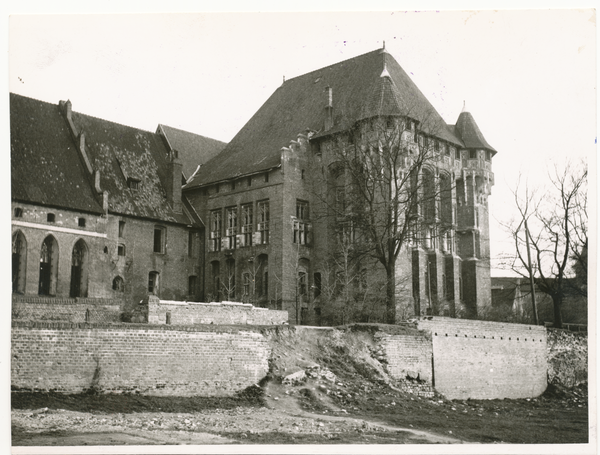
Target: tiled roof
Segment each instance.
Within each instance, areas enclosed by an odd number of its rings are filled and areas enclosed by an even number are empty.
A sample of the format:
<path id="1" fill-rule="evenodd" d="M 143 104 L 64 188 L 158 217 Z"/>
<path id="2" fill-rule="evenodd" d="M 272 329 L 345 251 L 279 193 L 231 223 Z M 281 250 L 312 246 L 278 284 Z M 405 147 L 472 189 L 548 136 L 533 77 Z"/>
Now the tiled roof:
<path id="1" fill-rule="evenodd" d="M 164 134 L 171 148 L 177 151 L 179 158 L 182 162 L 183 166 L 183 173 L 186 178 L 190 178 L 197 169 L 199 165 L 202 165 L 215 156 L 224 149 L 227 144 L 223 142 L 179 129 L 160 124 L 157 129 L 157 134 Z"/>
<path id="2" fill-rule="evenodd" d="M 487 149 L 495 153 L 497 153 L 495 149 L 488 144 L 475 121 L 471 113 L 463 111 L 459 116 L 456 124 L 454 128 L 455 133 L 461 138 L 464 143 L 466 148 L 480 148 Z"/>
<path id="3" fill-rule="evenodd" d="M 185 188 L 190 188 L 279 166 L 282 147 L 289 146 L 290 141 L 296 139 L 298 134 L 310 129 L 318 136 L 348 129 L 361 119 L 377 115 L 407 115 L 419 121 L 426 120 L 421 127 L 429 133 L 462 147 L 463 143 L 448 126 L 402 68 L 390 54 L 383 50 L 377 50 L 288 80 L 283 83 L 238 133 L 222 152 L 203 166 L 193 180 L 188 183 Z M 327 101 L 326 87 L 332 87 L 334 126 L 330 131 L 323 131 Z"/>
<path id="4" fill-rule="evenodd" d="M 95 193 L 71 136 L 67 124 L 59 111 L 59 106 L 14 94 L 10 94 L 11 162 L 11 187 L 12 199 L 34 204 L 47 205 L 94 213 L 103 213 L 101 202 Z"/>
<path id="5" fill-rule="evenodd" d="M 100 201 L 94 198 L 93 182 L 83 164 L 59 106 L 11 94 L 12 194 L 13 199 L 21 199 L 34 203 L 49 204 L 69 209 L 102 212 Z M 108 193 L 109 212 L 169 222 L 190 223 L 189 217 L 174 212 L 166 199 L 166 189 L 169 173 L 169 152 L 161 137 L 157 134 L 78 113 L 72 112 L 73 122 L 78 130 L 85 133 L 86 152 L 94 170 L 100 170 L 100 188 Z M 139 189 L 129 189 L 127 182 L 128 178 L 139 180 Z"/>

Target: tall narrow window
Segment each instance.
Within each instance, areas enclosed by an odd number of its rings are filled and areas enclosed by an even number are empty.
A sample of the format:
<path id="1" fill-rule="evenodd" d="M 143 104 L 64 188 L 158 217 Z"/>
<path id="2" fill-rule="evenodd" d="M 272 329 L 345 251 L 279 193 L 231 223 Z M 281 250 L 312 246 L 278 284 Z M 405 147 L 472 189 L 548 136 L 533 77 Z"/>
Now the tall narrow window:
<path id="1" fill-rule="evenodd" d="M 264 175 L 264 182 L 267 183 L 269 182 L 269 174 L 267 171 Z"/>
<path id="2" fill-rule="evenodd" d="M 118 236 L 119 238 L 123 238 L 124 237 L 125 229 L 125 221 L 119 221 L 118 232 Z"/>
<path id="3" fill-rule="evenodd" d="M 118 256 L 124 256 L 126 255 L 126 251 L 125 246 L 124 244 L 119 244 L 117 248 Z"/>
<path id="4" fill-rule="evenodd" d="M 12 292 L 24 294 L 25 290 L 26 262 L 27 250 L 27 243 L 23 234 L 19 231 L 13 235 L 12 240 Z"/>
<path id="5" fill-rule="evenodd" d="M 210 242 L 209 246 L 211 251 L 221 251 L 221 243 L 222 221 L 222 214 L 220 209 L 211 212 L 210 231 Z"/>
<path id="6" fill-rule="evenodd" d="M 270 217 L 269 208 L 269 201 L 262 201 L 257 203 L 258 211 L 258 223 L 257 227 L 260 234 L 260 244 L 269 244 L 269 221 Z"/>
<path id="7" fill-rule="evenodd" d="M 158 297 L 159 285 L 159 273 L 155 271 L 153 271 L 149 273 L 148 280 L 148 291 L 150 294 L 157 295 Z"/>
<path id="8" fill-rule="evenodd" d="M 38 291 L 39 295 L 55 295 L 58 275 L 58 244 L 55 238 L 51 235 L 45 238 L 42 244 L 40 258 L 39 284 Z"/>
<path id="9" fill-rule="evenodd" d="M 306 272 L 302 271 L 298 273 L 298 295 L 301 296 L 305 296 L 307 293 L 307 276 Z"/>
<path id="10" fill-rule="evenodd" d="M 237 245 L 237 207 L 231 207 L 226 209 L 226 228 L 227 248 L 231 249 L 235 249 Z"/>
<path id="11" fill-rule="evenodd" d="M 243 244 L 240 246 L 252 246 L 253 234 L 253 208 L 252 204 L 242 205 L 242 232 L 243 238 L 242 237 Z"/>
<path id="12" fill-rule="evenodd" d="M 314 286 L 314 296 L 315 298 L 319 296 L 320 296 L 321 292 L 322 285 L 321 278 L 321 273 L 317 272 L 315 273 L 314 274 L 313 280 Z"/>
<path id="13" fill-rule="evenodd" d="M 303 245 L 307 244 L 308 236 L 308 229 L 309 207 L 308 202 L 299 200 L 297 200 L 296 207 L 296 218 L 293 224 L 293 242 L 299 244 Z"/>
<path id="14" fill-rule="evenodd" d="M 165 253 L 166 237 L 166 228 L 162 226 L 154 226 L 154 242 L 153 249 L 154 253 Z"/>
<path id="15" fill-rule="evenodd" d="M 71 279 L 70 288 L 70 297 L 87 297 L 88 257 L 87 253 L 88 249 L 84 241 L 81 239 L 76 242 L 72 251 Z"/>

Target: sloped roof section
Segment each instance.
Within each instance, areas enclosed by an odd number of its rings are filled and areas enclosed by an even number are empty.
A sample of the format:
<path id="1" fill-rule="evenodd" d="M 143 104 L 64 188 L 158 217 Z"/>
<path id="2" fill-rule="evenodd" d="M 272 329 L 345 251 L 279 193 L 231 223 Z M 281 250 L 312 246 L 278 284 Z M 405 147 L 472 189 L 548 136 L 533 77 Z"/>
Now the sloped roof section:
<path id="1" fill-rule="evenodd" d="M 191 188 L 279 166 L 282 147 L 286 146 L 300 134 L 308 129 L 316 132 L 316 137 L 348 129 L 361 119 L 378 115 L 397 115 L 408 116 L 420 122 L 420 127 L 427 132 L 462 147 L 463 143 L 448 126 L 394 58 L 384 50 L 377 50 L 285 81 L 237 134 L 221 153 L 204 165 L 193 179 L 184 188 Z M 332 89 L 334 125 L 329 131 L 324 131 L 325 111 L 328 101 L 327 88 Z"/>
<path id="2" fill-rule="evenodd" d="M 119 124 L 80 113 L 72 112 L 73 120 L 77 128 L 85 132 L 87 152 L 94 168 L 100 171 L 101 179 L 101 189 L 109 192 L 109 211 L 120 214 L 147 218 L 169 222 L 188 223 L 186 215 L 174 213 L 166 198 L 166 185 L 168 181 L 170 169 L 169 162 L 170 153 L 161 137 L 154 133 Z M 127 178 L 139 180 L 138 189 L 129 188 Z"/>
<path id="3" fill-rule="evenodd" d="M 72 139 L 66 123 L 59 110 L 58 105 L 52 104 L 10 93 L 11 173 L 11 191 L 13 200 L 99 214 L 103 213 L 101 202 L 97 196 Z"/>
<path id="4" fill-rule="evenodd" d="M 157 130 L 157 134 L 163 134 L 172 150 L 176 150 L 183 166 L 183 173 L 186 179 L 191 177 L 197 169 L 199 165 L 202 165 L 215 156 L 224 149 L 227 144 L 224 142 L 165 125 L 159 124 Z"/>
<path id="5" fill-rule="evenodd" d="M 489 150 L 495 154 L 497 151 L 493 147 L 488 144 L 475 121 L 471 113 L 464 111 L 459 116 L 456 124 L 454 127 L 456 134 L 461 138 L 464 143 L 466 148 L 481 148 Z"/>

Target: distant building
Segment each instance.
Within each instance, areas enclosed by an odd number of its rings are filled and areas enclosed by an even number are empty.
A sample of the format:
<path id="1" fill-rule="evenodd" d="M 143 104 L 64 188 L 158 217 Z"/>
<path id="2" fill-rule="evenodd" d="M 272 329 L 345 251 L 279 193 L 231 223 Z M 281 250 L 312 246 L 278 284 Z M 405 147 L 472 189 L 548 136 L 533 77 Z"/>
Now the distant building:
<path id="1" fill-rule="evenodd" d="M 350 195 L 344 173 L 335 163 L 338 150 L 353 150 L 355 134 L 366 135 L 376 127 L 387 125 L 392 128 L 403 127 L 408 156 L 414 149 L 428 147 L 436 158 L 424 168 L 419 177 L 433 196 L 441 188 L 448 190 L 431 207 L 419 209 L 420 227 L 400 254 L 396 265 L 398 318 L 424 314 L 438 314 L 476 316 L 478 308 L 491 305 L 488 196 L 494 183 L 491 158 L 497 153 L 486 141 L 470 113 L 463 110 L 455 125 L 447 125 L 393 57 L 383 48 L 285 81 L 220 153 L 201 167 L 183 188 L 183 193 L 205 224 L 205 299 L 248 301 L 273 308 L 288 309 L 291 322 L 315 324 L 333 307 L 335 298 L 326 297 L 327 280 L 338 273 L 330 259 L 340 247 L 340 235 L 353 239 L 352 227 L 342 219 L 332 221 L 318 215 L 328 211 L 323 200 L 339 204 Z M 352 280 L 359 299 L 371 302 L 371 309 L 362 308 L 358 317 L 367 320 L 381 319 L 374 307 L 380 305 L 382 266 L 376 262 L 362 259 Z"/>

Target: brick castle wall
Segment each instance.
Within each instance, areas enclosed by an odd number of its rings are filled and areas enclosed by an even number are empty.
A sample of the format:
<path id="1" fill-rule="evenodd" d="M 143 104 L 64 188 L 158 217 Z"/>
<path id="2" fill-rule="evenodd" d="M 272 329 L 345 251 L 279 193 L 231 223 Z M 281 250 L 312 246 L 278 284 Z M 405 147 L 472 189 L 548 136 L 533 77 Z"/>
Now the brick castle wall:
<path id="1" fill-rule="evenodd" d="M 266 340 L 260 333 L 228 327 L 207 326 L 199 327 L 156 326 L 124 324 L 98 324 L 38 323 L 12 322 L 12 386 L 17 389 L 34 390 L 53 390 L 65 393 L 79 393 L 93 388 L 105 393 L 137 392 L 147 395 L 170 396 L 228 396 L 260 381 L 267 373 L 270 350 Z"/>
<path id="2" fill-rule="evenodd" d="M 87 322 L 119 322 L 122 302 L 114 299 L 72 298 L 45 297 L 29 296 L 20 296 L 13 293 L 12 300 L 12 320 L 60 321 L 76 323 L 85 322 L 87 316 Z"/>
<path id="3" fill-rule="evenodd" d="M 431 332 L 434 364 L 434 386 L 436 391 L 451 399 L 466 399 L 525 398 L 538 396 L 546 390 L 548 369 L 546 353 L 547 337 L 545 327 L 482 321 L 466 320 L 436 317 L 418 322 L 418 328 Z"/>
<path id="4" fill-rule="evenodd" d="M 150 298 L 147 304 L 143 304 L 139 306 L 147 306 L 148 318 L 148 324 L 164 324 L 167 320 L 167 314 L 170 314 L 170 323 L 175 325 L 200 324 L 243 324 L 266 325 L 280 325 L 288 322 L 288 312 L 254 307 L 250 304 L 244 304 L 236 302 L 227 302 L 209 303 L 160 301 L 156 299 Z"/>

